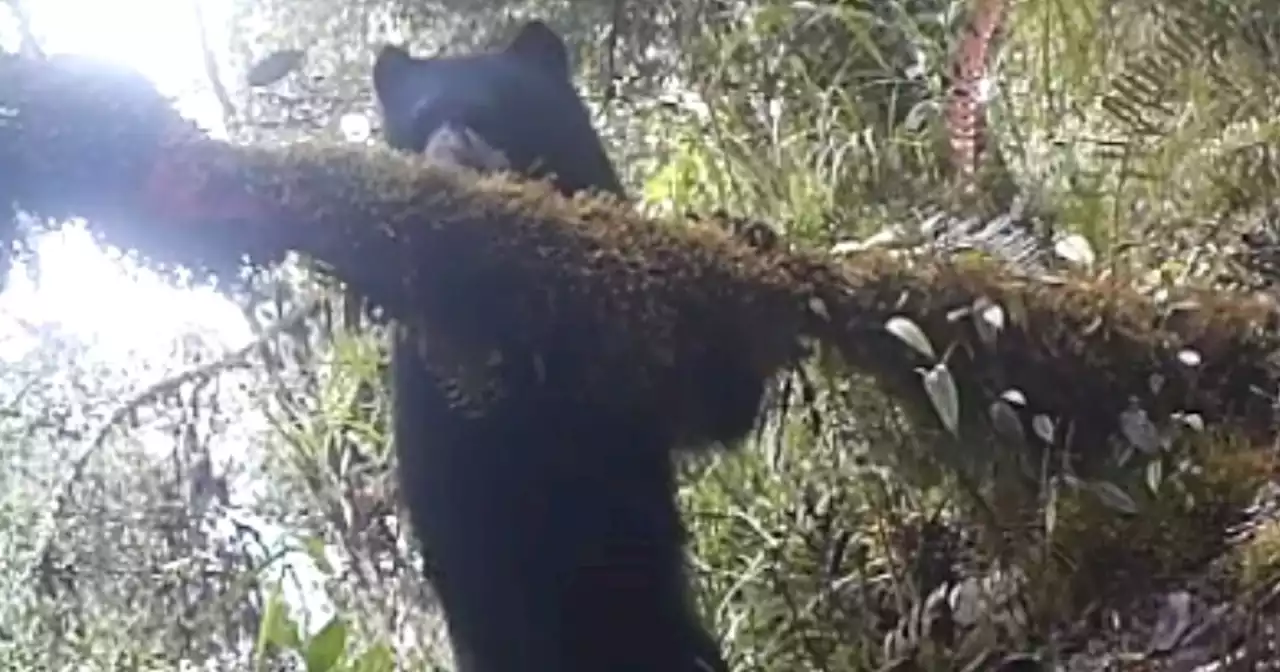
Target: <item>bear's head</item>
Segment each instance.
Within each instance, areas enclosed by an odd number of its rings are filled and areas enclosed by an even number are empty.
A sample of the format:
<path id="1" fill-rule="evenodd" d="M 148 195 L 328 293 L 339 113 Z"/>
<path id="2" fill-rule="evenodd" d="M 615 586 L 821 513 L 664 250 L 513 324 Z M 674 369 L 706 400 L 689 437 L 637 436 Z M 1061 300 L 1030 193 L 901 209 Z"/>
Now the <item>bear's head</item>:
<path id="1" fill-rule="evenodd" d="M 384 136 L 390 146 L 404 151 L 417 152 L 482 171 L 507 170 L 537 178 L 548 178 L 566 195 L 586 190 L 624 195 L 624 191 L 591 120 L 585 104 L 573 86 L 568 50 L 561 37 L 540 20 L 526 23 L 507 47 L 489 53 L 417 58 L 398 46 L 385 46 L 378 52 L 373 71 L 374 91 L 382 111 Z"/>

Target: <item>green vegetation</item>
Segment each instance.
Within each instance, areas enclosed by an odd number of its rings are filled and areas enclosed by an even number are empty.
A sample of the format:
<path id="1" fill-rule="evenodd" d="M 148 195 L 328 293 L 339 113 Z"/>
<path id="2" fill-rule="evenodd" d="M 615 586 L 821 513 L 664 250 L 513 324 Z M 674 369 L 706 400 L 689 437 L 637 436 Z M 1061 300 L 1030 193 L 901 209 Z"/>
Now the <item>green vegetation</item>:
<path id="1" fill-rule="evenodd" d="M 1280 23 L 1260 0 L 1142 3 L 970 1 L 683 3 L 623 6 L 577 0 L 520 6 L 560 27 L 578 48 L 581 81 L 641 210 L 673 221 L 718 209 L 771 222 L 795 250 L 759 254 L 696 226 L 655 232 L 609 206 L 544 204 L 535 190 L 437 175 L 440 196 L 414 213 L 483 213 L 494 226 L 483 250 L 515 287 L 544 287 L 587 241 L 629 253 L 608 286 L 565 271 L 597 325 L 633 316 L 580 382 L 585 395 L 656 386 L 627 404 L 690 414 L 659 420 L 686 431 L 710 382 L 607 372 L 660 350 L 688 362 L 700 343 L 724 333 L 725 373 L 763 375 L 789 363 L 786 336 L 807 336 L 816 351 L 777 377 L 757 431 L 738 455 L 701 454 L 687 460 L 682 492 L 702 608 L 738 670 L 994 669 L 1011 656 L 1036 657 L 1045 669 L 1151 669 L 1157 656 L 1184 666 L 1226 660 L 1273 612 L 1280 571 L 1277 472 L 1276 251 L 1280 246 L 1276 41 Z M 431 567 L 397 518 L 380 363 L 385 332 L 362 312 L 358 297 L 292 263 L 255 278 L 239 302 L 264 326 L 252 347 L 184 368 L 145 390 L 99 373 L 92 383 L 50 390 L 34 405 L 23 390 L 51 369 L 33 364 L 7 369 L 0 444 L 0 575 L 0 664 L 33 669 L 173 669 L 180 659 L 218 669 L 392 670 L 448 667 L 422 566 Z M 335 137 L 338 124 L 315 108 L 359 112 L 372 44 L 392 25 L 424 47 L 481 45 L 510 27 L 499 4 L 244 0 L 226 66 L 235 73 L 267 53 L 306 45 L 307 58 L 277 57 L 283 80 L 225 94 L 228 129 L 236 142 Z M 326 165 L 334 185 L 353 185 L 360 157 L 264 151 L 230 155 L 285 204 Z M 664 323 L 695 282 L 707 283 L 695 304 L 735 329 L 687 334 Z M 492 342 L 456 338 L 447 360 L 470 373 Z M 368 211 L 345 192 L 316 209 L 313 225 Z M 520 265 L 522 242 L 555 239 L 553 263 Z M 357 176 L 393 195 L 413 169 L 387 163 L 385 174 Z M 70 421 L 121 396 L 98 436 Z M 210 458 L 207 443 L 232 442 L 243 475 Z M 637 288 L 627 282 L 660 265 L 690 272 Z M 299 591 L 289 564 L 302 558 L 319 584 Z M 534 328 L 504 335 L 507 352 L 544 336 Z M 128 440 L 161 428 L 160 457 Z M 330 611 L 304 617 L 295 602 L 324 599 Z M 125 179 L 132 158 L 122 146 L 113 179 Z M 234 379 L 238 413 L 219 407 Z M 267 542 L 244 530 L 262 524 L 277 530 Z M 208 531 L 231 520 L 242 526 L 227 538 Z M 57 370 L 91 366 L 62 353 Z M 652 313 L 624 313 L 619 296 Z M 54 498 L 7 495 L 67 491 Z"/>

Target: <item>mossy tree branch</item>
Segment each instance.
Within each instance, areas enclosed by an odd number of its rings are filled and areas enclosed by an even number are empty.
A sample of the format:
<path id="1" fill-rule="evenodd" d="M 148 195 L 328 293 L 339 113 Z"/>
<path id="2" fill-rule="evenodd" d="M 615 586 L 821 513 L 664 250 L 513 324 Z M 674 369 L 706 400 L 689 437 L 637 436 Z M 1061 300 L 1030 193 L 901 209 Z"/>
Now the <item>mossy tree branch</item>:
<path id="1" fill-rule="evenodd" d="M 652 221 L 605 200 L 564 200 L 544 187 L 454 172 L 385 150 L 351 145 L 240 146 L 210 139 L 186 121 L 140 76 L 83 58 L 6 58 L 0 64 L 0 188 L 23 209 L 49 218 L 84 216 L 103 239 L 162 263 L 224 271 L 244 258 L 267 265 L 293 249 L 319 261 L 358 292 L 430 336 L 434 364 L 458 381 L 476 412 L 495 400 L 540 396 L 661 426 L 675 443 L 694 444 L 726 438 L 726 424 L 756 398 L 749 391 L 802 356 L 800 340 L 815 339 L 914 404 L 925 403 L 917 369 L 932 363 L 884 330 L 889 316 L 908 316 L 944 351 L 965 409 L 966 427 L 985 427 L 987 405 L 1003 388 L 1021 389 L 1036 412 L 1072 421 L 1076 443 L 1106 442 L 1134 400 L 1154 418 L 1176 411 L 1197 411 L 1209 422 L 1230 421 L 1269 438 L 1273 430 L 1272 400 L 1280 375 L 1274 355 L 1280 345 L 1276 308 L 1260 300 L 1212 293 L 1162 307 L 1124 287 L 1075 279 L 1050 283 L 1017 278 L 985 264 L 910 263 L 873 253 L 838 261 L 810 252 L 759 252 L 717 230 Z M 981 299 L 999 305 L 1007 320 L 995 342 L 979 338 L 974 319 L 955 316 Z M 1188 366 L 1185 351 L 1196 352 L 1199 362 Z"/>

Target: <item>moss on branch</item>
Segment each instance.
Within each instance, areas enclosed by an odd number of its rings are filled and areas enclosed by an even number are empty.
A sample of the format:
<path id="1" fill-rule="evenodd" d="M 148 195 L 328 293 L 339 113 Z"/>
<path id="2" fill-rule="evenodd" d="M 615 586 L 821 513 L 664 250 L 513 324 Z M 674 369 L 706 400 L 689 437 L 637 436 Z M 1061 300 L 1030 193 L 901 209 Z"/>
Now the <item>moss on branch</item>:
<path id="1" fill-rule="evenodd" d="M 1074 421 L 1079 442 L 1104 442 L 1115 434 L 1120 413 L 1136 402 L 1155 418 L 1177 411 L 1199 411 L 1209 422 L 1229 420 L 1263 435 L 1273 432 L 1271 394 L 1279 383 L 1274 355 L 1280 342 L 1275 306 L 1242 295 L 1206 294 L 1162 306 L 1126 287 L 1078 278 L 1048 283 L 1010 275 L 988 264 L 902 261 L 875 252 L 837 261 L 814 252 L 758 251 L 712 227 L 653 221 L 606 200 L 565 200 L 544 187 L 443 169 L 418 158 L 354 145 L 241 146 L 210 139 L 189 124 L 140 77 L 82 58 L 35 61 L 11 57 L 0 63 L 0 176 L 8 196 L 27 210 L 52 217 L 85 216 L 104 239 L 160 262 L 221 270 L 245 257 L 267 265 L 290 249 L 309 255 L 396 317 L 422 328 L 432 364 L 458 381 L 464 403 L 479 413 L 490 403 L 537 398 L 660 425 L 680 444 L 731 438 L 755 409 L 762 382 L 802 357 L 801 339 L 816 339 L 915 404 L 925 404 L 917 367 L 931 363 L 885 330 L 885 319 L 903 315 L 918 324 L 947 356 L 970 427 L 983 427 L 987 405 L 1003 388 L 1021 389 L 1036 412 Z M 1007 320 L 994 343 L 981 339 L 973 315 L 956 313 L 982 299 L 1000 306 Z"/>

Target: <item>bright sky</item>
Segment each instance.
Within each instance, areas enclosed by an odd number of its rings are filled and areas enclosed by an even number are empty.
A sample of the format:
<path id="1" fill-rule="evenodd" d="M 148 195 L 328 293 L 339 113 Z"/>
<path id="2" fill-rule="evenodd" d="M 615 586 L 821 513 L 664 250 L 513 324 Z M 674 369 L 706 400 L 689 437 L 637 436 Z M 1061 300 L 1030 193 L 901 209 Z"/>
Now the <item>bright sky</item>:
<path id="1" fill-rule="evenodd" d="M 215 337 L 229 350 L 248 342 L 252 335 L 236 307 L 211 290 L 179 290 L 148 273 L 132 269 L 105 253 L 82 230 L 71 227 L 37 240 L 40 271 L 38 284 L 31 282 L 16 268 L 0 298 L 0 333 L 15 328 L 10 316 L 38 323 L 52 321 L 92 342 L 104 356 L 136 357 L 150 353 L 165 358 L 174 339 L 193 330 Z M 121 62 L 142 71 L 165 93 L 180 97 L 179 108 L 209 129 L 219 128 L 219 106 L 208 90 L 193 3 L 200 2 L 212 46 L 227 44 L 225 23 L 231 0 L 26 0 L 35 30 L 47 52 L 88 54 Z M 286 598 L 310 613 L 309 628 L 322 625 L 330 606 L 314 582 L 320 578 L 304 555 L 294 553 L 289 564 L 300 574 L 301 586 L 285 581 Z M 259 530 L 270 538 L 280 531 L 271 524 Z M 9 21 L 4 6 L 0 4 L 0 23 Z M 299 593 L 307 596 L 299 606 Z M 0 358 L 14 353 L 0 351 Z"/>
<path id="2" fill-rule="evenodd" d="M 119 262 L 105 255 L 84 232 L 73 227 L 43 238 L 37 244 L 41 270 L 39 287 L 27 281 L 20 272 L 10 275 L 10 286 L 0 297 L 0 330 L 12 328 L 5 318 L 7 312 L 35 321 L 52 320 L 113 352 L 158 351 L 151 346 L 164 344 L 193 326 L 205 333 L 212 332 L 230 348 L 247 341 L 250 332 L 234 306 L 210 290 L 183 291 L 168 286 L 148 273 L 132 274 Z M 218 126 L 218 109 L 205 84 L 193 0 L 27 0 L 34 28 L 47 51 L 89 54 L 121 62 L 142 71 L 166 93 L 181 97 L 180 108 L 208 128 Z M 225 19 L 231 0 L 200 0 L 213 45 L 226 44 Z"/>

